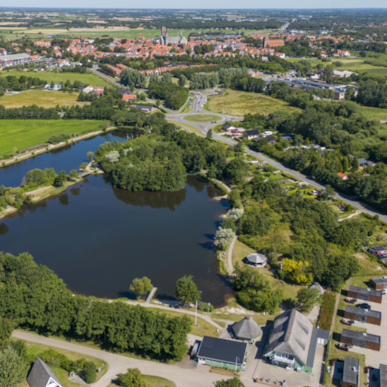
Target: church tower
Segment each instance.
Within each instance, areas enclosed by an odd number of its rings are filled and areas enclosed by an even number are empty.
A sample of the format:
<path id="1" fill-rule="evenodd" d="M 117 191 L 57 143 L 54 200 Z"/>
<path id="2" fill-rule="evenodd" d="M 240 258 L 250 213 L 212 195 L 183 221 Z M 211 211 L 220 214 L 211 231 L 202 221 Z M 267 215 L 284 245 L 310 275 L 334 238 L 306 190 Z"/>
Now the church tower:
<path id="1" fill-rule="evenodd" d="M 161 33 L 161 42 L 163 45 L 167 45 L 168 41 L 168 32 L 166 27 L 164 26 L 162 26 Z"/>

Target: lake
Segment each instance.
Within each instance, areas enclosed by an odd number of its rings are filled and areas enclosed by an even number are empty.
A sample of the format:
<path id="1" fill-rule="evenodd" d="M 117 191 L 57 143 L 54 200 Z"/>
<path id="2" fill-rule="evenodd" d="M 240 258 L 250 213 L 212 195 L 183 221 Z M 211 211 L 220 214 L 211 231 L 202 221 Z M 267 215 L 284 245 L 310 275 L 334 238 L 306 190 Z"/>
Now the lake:
<path id="1" fill-rule="evenodd" d="M 188 176 L 185 189 L 175 192 L 132 192 L 113 188 L 107 175 L 89 176 L 85 181 L 68 188 L 65 192 L 37 203 L 24 206 L 21 210 L 0 221 L 0 250 L 17 255 L 23 252 L 29 252 L 37 263 L 46 265 L 60 277 L 74 293 L 110 298 L 126 297 L 135 298 L 129 290 L 130 282 L 137 277 L 147 276 L 158 289 L 158 298 L 169 298 L 174 296 L 176 281 L 185 275 L 192 275 L 202 293 L 203 300 L 217 306 L 224 305 L 225 296 L 232 291 L 219 273 L 216 263 L 216 250 L 213 244 L 214 235 L 223 215 L 230 207 L 226 200 L 211 200 L 222 193 L 210 183 L 196 176 Z M 88 150 L 96 150 L 98 146 L 87 142 L 82 152 L 83 158 Z M 49 163 L 43 167 L 55 167 Z"/>
<path id="2" fill-rule="evenodd" d="M 116 130 L 98 136 L 80 141 L 45 153 L 8 166 L 0 168 L 0 186 L 4 185 L 7 187 L 19 187 L 23 178 L 29 170 L 37 169 L 54 168 L 57 173 L 64 170 L 68 173 L 72 170 L 78 169 L 82 163 L 90 161 L 87 157 L 87 152 L 91 151 L 95 152 L 101 144 L 107 142 L 118 141 L 120 142 L 127 141 L 127 134 L 137 136 L 139 132 L 127 130 Z"/>

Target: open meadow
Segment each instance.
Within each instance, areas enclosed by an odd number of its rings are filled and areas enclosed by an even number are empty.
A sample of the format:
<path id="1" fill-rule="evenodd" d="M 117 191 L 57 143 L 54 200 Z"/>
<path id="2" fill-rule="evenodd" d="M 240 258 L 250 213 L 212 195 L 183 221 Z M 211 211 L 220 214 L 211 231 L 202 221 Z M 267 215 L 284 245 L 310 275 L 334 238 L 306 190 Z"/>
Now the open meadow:
<path id="1" fill-rule="evenodd" d="M 74 93 L 55 91 L 29 91 L 25 92 L 22 92 L 18 94 L 11 94 L 0 97 L 0 104 L 8 108 L 12 108 L 35 105 L 40 107 L 49 108 L 56 107 L 57 105 L 62 106 L 71 106 L 76 105 L 83 106 L 91 103 L 89 102 L 85 102 L 77 101 L 78 93 Z"/>
<path id="2" fill-rule="evenodd" d="M 100 131 L 100 125 L 104 123 L 104 121 L 70 120 L 0 120 L 0 156 L 8 155 L 16 151 L 21 150 L 46 143 L 50 136 L 55 135 L 66 134 L 70 135 L 85 132 Z"/>
<path id="3" fill-rule="evenodd" d="M 27 71 L 29 72 L 21 71 L 14 71 L 4 71 L 0 72 L 0 76 L 6 76 L 10 75 L 18 77 L 22 75 L 28 77 L 38 78 L 44 80 L 48 83 L 54 82 L 56 84 L 67 81 L 68 80 L 72 82 L 77 81 L 81 82 L 84 84 L 95 86 L 110 86 L 107 82 L 93 74 L 89 73 L 84 74 L 74 73 L 59 72 L 41 71 L 38 72 L 34 71 Z"/>
<path id="4" fill-rule="evenodd" d="M 248 113 L 253 114 L 259 114 L 268 115 L 275 112 L 285 110 L 291 112 L 295 112 L 300 111 L 300 109 L 288 106 L 286 102 L 266 96 L 260 94 L 245 92 L 231 90 L 227 90 L 224 95 L 209 98 L 209 110 L 212 112 L 237 116 L 243 116 Z"/>

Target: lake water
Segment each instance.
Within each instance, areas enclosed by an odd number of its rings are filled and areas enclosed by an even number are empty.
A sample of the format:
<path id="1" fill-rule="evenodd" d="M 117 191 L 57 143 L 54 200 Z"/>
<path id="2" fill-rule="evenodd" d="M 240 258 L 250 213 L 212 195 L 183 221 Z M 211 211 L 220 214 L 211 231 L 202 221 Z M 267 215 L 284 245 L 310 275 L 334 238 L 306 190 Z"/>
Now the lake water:
<path id="1" fill-rule="evenodd" d="M 16 187 L 20 186 L 22 180 L 28 171 L 35 169 L 55 168 L 56 173 L 65 170 L 68 174 L 71 170 L 78 169 L 82 163 L 90 161 L 87 157 L 87 152 L 90 151 L 96 152 L 100 145 L 108 141 L 111 142 L 116 140 L 120 142 L 127 141 L 127 134 L 132 134 L 136 137 L 138 133 L 125 130 L 116 130 L 111 132 L 71 144 L 51 151 L 9 166 L 0 168 L 0 186 L 4 185 L 7 187 Z"/>
<path id="2" fill-rule="evenodd" d="M 131 192 L 113 188 L 107 176 L 89 176 L 85 181 L 68 188 L 64 193 L 37 203 L 28 205 L 18 212 L 0 221 L 0 250 L 16 254 L 29 251 L 37 263 L 46 265 L 57 273 L 73 292 L 109 298 L 125 297 L 134 298 L 129 289 L 130 282 L 137 277 L 147 276 L 158 289 L 158 297 L 174 297 L 176 280 L 185 275 L 192 275 L 203 295 L 203 300 L 218 306 L 223 305 L 225 296 L 232 291 L 219 274 L 216 264 L 216 251 L 213 244 L 214 234 L 221 220 L 221 215 L 227 212 L 229 205 L 227 201 L 217 201 L 211 199 L 221 194 L 212 184 L 195 176 L 188 176 L 185 189 L 175 192 Z M 88 150 L 94 150 L 99 147 L 87 141 L 81 153 L 83 157 Z M 47 163 L 44 167 L 54 167 Z"/>

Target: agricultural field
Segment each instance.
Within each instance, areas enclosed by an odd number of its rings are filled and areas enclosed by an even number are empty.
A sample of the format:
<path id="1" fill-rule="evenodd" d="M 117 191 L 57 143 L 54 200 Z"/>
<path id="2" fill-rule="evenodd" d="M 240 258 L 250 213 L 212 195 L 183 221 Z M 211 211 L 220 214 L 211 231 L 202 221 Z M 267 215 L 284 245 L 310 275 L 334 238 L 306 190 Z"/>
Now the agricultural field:
<path id="1" fill-rule="evenodd" d="M 77 105 L 81 106 L 86 105 L 91 103 L 89 102 L 83 102 L 77 101 L 78 93 L 74 93 L 55 91 L 28 91 L 17 94 L 11 94 L 0 97 L 0 104 L 8 108 L 14 108 L 18 107 L 36 105 L 40 107 L 49 108 L 56 107 L 57 105 L 62 106 L 70 106 Z"/>
<path id="2" fill-rule="evenodd" d="M 81 82 L 84 84 L 95 86 L 110 86 L 107 82 L 91 73 L 82 74 L 76 73 L 51 72 L 47 71 L 38 71 L 40 72 L 30 71 L 27 72 L 23 71 L 14 71 L 6 71 L 0 72 L 0 76 L 5 76 L 10 75 L 18 77 L 22 75 L 28 77 L 39 78 L 46 81 L 49 83 L 53 82 L 56 84 L 67 81 L 68 80 L 72 82 L 77 81 Z"/>
<path id="3" fill-rule="evenodd" d="M 209 98 L 208 106 L 211 112 L 231 115 L 236 116 L 243 116 L 249 113 L 252 114 L 259 114 L 268 115 L 275 112 L 285 110 L 291 112 L 296 112 L 301 111 L 300 109 L 288 106 L 286 102 L 266 96 L 260 94 L 244 92 L 231 90 L 227 90 L 224 95 Z"/>
<path id="4" fill-rule="evenodd" d="M 0 156 L 8 155 L 16 151 L 21 150 L 46 143 L 50 136 L 54 135 L 67 134 L 71 135 L 83 132 L 91 132 L 100 130 L 100 125 L 104 123 L 104 121 L 70 120 L 1 120 L 0 123 L 1 127 L 0 134 Z"/>

